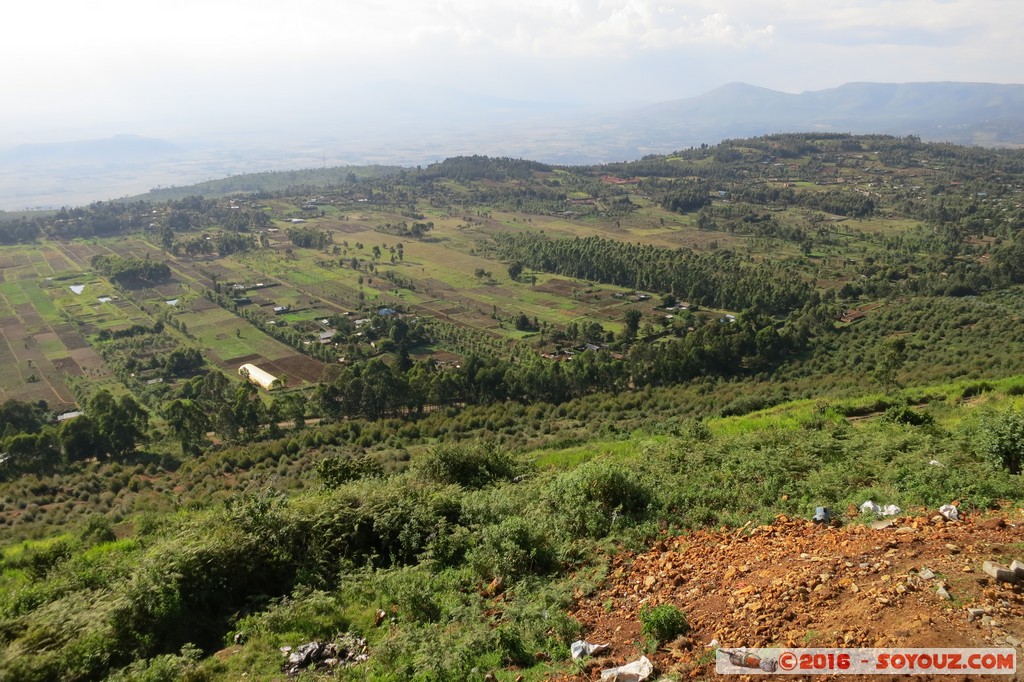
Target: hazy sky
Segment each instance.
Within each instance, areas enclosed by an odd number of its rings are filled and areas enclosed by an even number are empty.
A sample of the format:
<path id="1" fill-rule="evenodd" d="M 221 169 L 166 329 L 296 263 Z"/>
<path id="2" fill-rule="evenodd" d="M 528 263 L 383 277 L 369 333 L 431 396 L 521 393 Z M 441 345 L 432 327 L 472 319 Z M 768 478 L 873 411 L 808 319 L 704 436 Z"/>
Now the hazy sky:
<path id="1" fill-rule="evenodd" d="M 221 128 L 235 120 L 249 127 L 286 127 L 311 111 L 345 109 L 373 117 L 381 95 L 400 102 L 404 83 L 519 99 L 627 106 L 696 95 L 733 80 L 793 92 L 833 87 L 852 80 L 894 82 L 948 80 L 1009 83 L 1022 81 L 1024 5 L 1010 0 L 715 0 L 435 0 L 37 0 L 7 4 L 0 48 L 5 106 L 0 109 L 0 143 L 72 139 L 88 134 L 132 133 L 165 137 Z"/>

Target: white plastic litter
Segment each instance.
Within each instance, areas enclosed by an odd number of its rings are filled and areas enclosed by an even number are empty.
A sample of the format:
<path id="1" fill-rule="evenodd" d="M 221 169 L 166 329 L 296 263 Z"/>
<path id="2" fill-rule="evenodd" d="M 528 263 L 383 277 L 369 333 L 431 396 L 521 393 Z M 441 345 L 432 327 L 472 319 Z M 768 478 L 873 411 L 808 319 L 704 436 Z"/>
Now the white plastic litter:
<path id="1" fill-rule="evenodd" d="M 571 644 L 570 648 L 573 659 L 579 659 L 585 656 L 592 656 L 603 652 L 609 649 L 610 644 L 594 644 L 581 640 L 577 640 Z"/>
<path id="2" fill-rule="evenodd" d="M 881 513 L 881 508 L 871 500 L 866 500 L 860 507 L 860 513 L 865 514 L 871 513 L 877 515 Z"/>
<path id="3" fill-rule="evenodd" d="M 608 682 L 641 682 L 648 679 L 653 673 L 654 669 L 653 665 L 645 655 L 638 660 L 616 668 L 606 669 L 601 671 L 600 681 Z"/>
<path id="4" fill-rule="evenodd" d="M 959 520 L 959 515 L 958 508 L 950 503 L 939 508 L 939 513 L 948 520 L 953 521 Z"/>
<path id="5" fill-rule="evenodd" d="M 860 507 L 861 514 L 874 514 L 880 517 L 898 516 L 902 510 L 897 505 L 887 505 L 883 507 L 875 503 L 871 500 L 866 500 Z"/>
<path id="6" fill-rule="evenodd" d="M 938 467 L 942 467 L 943 465 L 941 462 L 935 459 L 933 459 L 929 461 L 929 465 Z"/>

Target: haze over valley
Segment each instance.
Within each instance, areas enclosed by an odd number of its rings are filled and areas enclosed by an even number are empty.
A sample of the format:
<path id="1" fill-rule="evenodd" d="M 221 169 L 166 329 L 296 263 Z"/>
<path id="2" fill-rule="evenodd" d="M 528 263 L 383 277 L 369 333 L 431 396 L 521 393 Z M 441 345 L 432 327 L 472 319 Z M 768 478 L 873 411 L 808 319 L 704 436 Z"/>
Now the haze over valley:
<path id="1" fill-rule="evenodd" d="M 1024 145 L 1024 86 L 975 83 L 846 84 L 841 87 L 794 95 L 735 82 L 695 97 L 618 111 L 558 103 L 520 102 L 457 92 L 433 92 L 393 84 L 376 100 L 349 110 L 323 111 L 303 125 L 281 128 L 224 130 L 199 137 L 157 139 L 128 135 L 81 141 L 24 144 L 0 150 L 0 210 L 52 208 L 145 193 L 153 188 L 186 185 L 220 177 L 255 172 L 369 164 L 413 166 L 435 162 L 450 156 L 478 154 L 524 158 L 559 164 L 586 164 L 626 160 L 739 137 L 798 131 L 873 133 L 920 136 L 923 140 L 1010 147 Z M 404 105 L 389 93 L 398 91 L 407 98 Z"/>

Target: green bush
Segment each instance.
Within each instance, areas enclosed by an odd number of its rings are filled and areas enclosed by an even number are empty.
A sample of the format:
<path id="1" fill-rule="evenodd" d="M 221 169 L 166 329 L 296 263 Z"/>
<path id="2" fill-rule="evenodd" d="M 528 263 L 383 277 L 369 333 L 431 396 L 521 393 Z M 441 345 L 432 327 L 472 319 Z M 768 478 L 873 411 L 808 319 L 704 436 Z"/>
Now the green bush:
<path id="1" fill-rule="evenodd" d="M 987 414 L 982 418 L 983 428 L 981 444 L 983 451 L 993 462 L 1002 467 L 1012 474 L 1020 474 L 1024 465 L 1024 413 L 1012 409 L 1001 412 Z"/>
<path id="2" fill-rule="evenodd" d="M 80 537 L 83 543 L 88 544 L 98 544 L 108 542 L 114 542 L 116 538 L 111 521 L 107 517 L 96 514 L 89 517 L 81 530 Z"/>
<path id="3" fill-rule="evenodd" d="M 466 488 L 480 488 L 492 483 L 513 478 L 518 473 L 515 459 L 508 453 L 499 449 L 493 444 L 479 444 L 471 446 L 459 444 L 442 444 L 432 448 L 420 462 L 418 468 L 421 477 L 429 481 L 444 484 L 456 484 Z"/>
<path id="4" fill-rule="evenodd" d="M 383 469 L 380 464 L 365 455 L 354 457 L 339 455 L 332 455 L 323 458 L 316 464 L 316 474 L 323 484 L 330 488 L 334 488 L 353 480 L 383 475 Z"/>
<path id="5" fill-rule="evenodd" d="M 654 501 L 653 489 L 632 469 L 620 464 L 593 460 L 557 477 L 549 487 L 546 495 L 559 528 L 572 537 L 600 538 L 606 536 L 619 522 L 637 522 L 645 517 Z"/>
<path id="6" fill-rule="evenodd" d="M 684 613 L 676 606 L 669 604 L 663 604 L 655 607 L 645 606 L 641 608 L 639 618 L 641 625 L 641 632 L 653 645 L 659 645 L 688 632 L 689 626 Z"/>
<path id="7" fill-rule="evenodd" d="M 486 579 L 501 577 L 508 582 L 529 574 L 541 574 L 550 572 L 554 568 L 555 562 L 554 553 L 543 534 L 532 528 L 528 522 L 519 517 L 510 517 L 498 524 L 485 526 L 479 535 L 478 544 L 469 551 L 467 558 L 470 564 L 480 577 Z"/>

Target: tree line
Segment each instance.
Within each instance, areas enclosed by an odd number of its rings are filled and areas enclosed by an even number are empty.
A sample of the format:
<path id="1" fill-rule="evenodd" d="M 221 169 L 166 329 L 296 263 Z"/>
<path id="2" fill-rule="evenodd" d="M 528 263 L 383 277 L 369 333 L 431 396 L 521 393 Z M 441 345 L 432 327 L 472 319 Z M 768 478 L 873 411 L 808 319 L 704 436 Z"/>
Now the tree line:
<path id="1" fill-rule="evenodd" d="M 774 314 L 787 312 L 803 305 L 814 290 L 797 269 L 782 263 L 752 262 L 729 250 L 701 254 L 685 249 L 669 249 L 655 246 L 627 243 L 596 237 L 552 239 L 539 233 L 495 233 L 490 244 L 499 257 L 520 262 L 536 270 L 643 290 L 672 294 L 681 299 L 706 306 L 737 310 L 753 309 Z"/>

